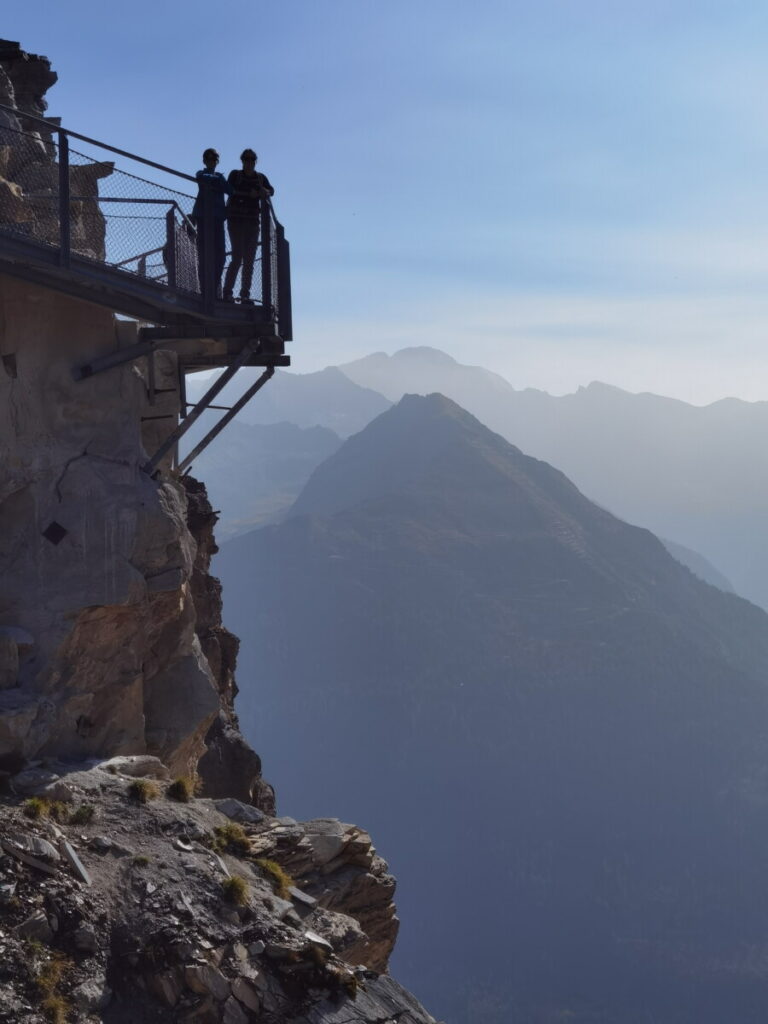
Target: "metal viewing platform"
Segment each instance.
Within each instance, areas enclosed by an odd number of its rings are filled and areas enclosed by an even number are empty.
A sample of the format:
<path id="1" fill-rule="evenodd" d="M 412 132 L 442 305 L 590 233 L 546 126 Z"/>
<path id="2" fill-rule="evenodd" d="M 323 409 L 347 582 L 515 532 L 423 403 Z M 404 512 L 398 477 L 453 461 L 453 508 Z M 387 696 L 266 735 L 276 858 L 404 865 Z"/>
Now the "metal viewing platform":
<path id="1" fill-rule="evenodd" d="M 61 127 L 57 120 L 39 118 L 0 103 L 0 272 L 106 307 L 140 323 L 135 342 L 72 369 L 77 380 L 146 356 L 152 381 L 154 349 L 177 348 L 182 421 L 170 437 L 173 446 L 241 366 L 264 367 L 260 387 L 277 368 L 291 364 L 284 345 L 292 338 L 289 245 L 269 199 L 260 200 L 259 244 L 254 269 L 254 293 L 251 303 L 222 301 L 214 269 L 214 226 L 212 203 L 203 203 L 203 217 L 192 217 L 197 183 L 195 177 Z M 224 372 L 200 402 L 186 416 L 185 373 L 220 367 Z M 158 452 L 144 468 L 152 471 L 166 452 Z M 130 170 L 114 165 L 117 156 Z M 226 424 L 219 423 L 206 443 Z"/>

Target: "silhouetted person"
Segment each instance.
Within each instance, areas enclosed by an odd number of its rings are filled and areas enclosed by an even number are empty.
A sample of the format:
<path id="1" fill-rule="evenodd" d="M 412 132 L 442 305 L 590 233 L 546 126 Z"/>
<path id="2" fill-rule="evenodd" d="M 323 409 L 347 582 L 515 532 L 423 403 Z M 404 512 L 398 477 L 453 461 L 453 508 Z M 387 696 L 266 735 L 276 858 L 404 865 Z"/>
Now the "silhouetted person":
<path id="1" fill-rule="evenodd" d="M 232 170 L 227 179 L 230 192 L 230 197 L 227 203 L 227 222 L 231 248 L 231 260 L 227 270 L 223 290 L 223 299 L 232 299 L 234 286 L 238 273 L 242 267 L 240 298 L 243 303 L 253 302 L 250 296 L 255 258 L 259 237 L 261 201 L 274 195 L 274 190 L 266 176 L 256 170 L 257 154 L 251 149 L 245 149 L 241 155 L 242 170 Z"/>
<path id="2" fill-rule="evenodd" d="M 226 196 L 231 191 L 224 175 L 215 170 L 220 158 L 216 149 L 208 148 L 203 153 L 204 168 L 195 174 L 200 188 L 191 214 L 197 228 L 199 280 L 201 291 L 205 291 L 206 267 L 208 259 L 206 233 L 206 215 L 209 210 L 212 221 L 213 241 L 213 251 L 210 257 L 213 266 L 214 294 L 218 295 L 226 254 L 224 224 L 226 217 Z"/>

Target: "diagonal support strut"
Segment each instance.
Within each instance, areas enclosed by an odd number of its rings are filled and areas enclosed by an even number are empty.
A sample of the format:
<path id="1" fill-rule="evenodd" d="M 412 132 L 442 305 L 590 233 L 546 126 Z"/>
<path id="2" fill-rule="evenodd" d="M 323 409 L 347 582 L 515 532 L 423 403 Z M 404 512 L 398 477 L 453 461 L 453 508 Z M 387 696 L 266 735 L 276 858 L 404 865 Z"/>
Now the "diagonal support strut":
<path id="1" fill-rule="evenodd" d="M 215 398 L 258 347 L 258 340 L 253 340 L 244 345 L 238 357 L 221 375 L 171 434 L 166 439 L 155 454 L 140 468 L 151 476 L 161 460 L 176 444 L 181 437 L 186 433 Z"/>
<path id="2" fill-rule="evenodd" d="M 179 464 L 178 469 L 183 472 L 192 462 L 211 442 L 274 374 L 274 366 L 269 366 L 256 381 L 217 423 L 201 441 Z"/>

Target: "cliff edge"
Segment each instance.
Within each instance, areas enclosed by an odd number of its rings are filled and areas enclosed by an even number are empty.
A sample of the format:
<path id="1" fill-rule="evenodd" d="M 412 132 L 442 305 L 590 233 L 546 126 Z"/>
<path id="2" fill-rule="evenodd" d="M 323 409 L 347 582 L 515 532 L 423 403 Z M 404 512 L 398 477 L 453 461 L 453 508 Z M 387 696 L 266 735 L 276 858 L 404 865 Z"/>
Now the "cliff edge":
<path id="1" fill-rule="evenodd" d="M 167 458 L 152 478 L 140 469 L 177 421 L 181 402 L 175 352 L 156 350 L 153 387 L 142 360 L 79 379 L 72 370 L 131 342 L 134 326 L 104 309 L 17 276 L 0 276 L 0 959 L 0 1021 L 257 1021 L 320 1024 L 400 1020 L 429 1024 L 433 1019 L 385 973 L 398 926 L 392 899 L 395 883 L 364 830 L 330 819 L 304 823 L 276 817 L 273 788 L 261 777 L 261 760 L 241 736 L 234 710 L 237 640 L 221 623 L 221 584 L 209 574 L 216 518 L 201 482 L 178 475 Z M 45 112 L 45 91 L 57 79 L 47 60 L 0 40 L 0 101 L 19 111 L 0 117 L 0 190 L 19 200 L 19 218 L 31 184 L 55 194 L 55 152 L 42 136 L 22 161 L 12 134 L 25 115 Z M 92 233 L 94 252 L 104 245 L 103 224 L 75 218 L 74 229 Z"/>

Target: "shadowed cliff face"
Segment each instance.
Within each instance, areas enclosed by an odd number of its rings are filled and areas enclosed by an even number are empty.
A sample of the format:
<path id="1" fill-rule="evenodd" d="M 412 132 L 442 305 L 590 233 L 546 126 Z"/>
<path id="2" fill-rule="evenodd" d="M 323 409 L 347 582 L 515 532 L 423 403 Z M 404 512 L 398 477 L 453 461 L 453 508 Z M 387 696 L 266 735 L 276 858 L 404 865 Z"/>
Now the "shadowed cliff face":
<path id="1" fill-rule="evenodd" d="M 461 1022 L 526 1020 L 719 1022 L 731 1015 L 744 1022 L 761 1021 L 768 976 L 751 969 L 752 950 L 768 944 L 768 907 L 761 882 L 768 849 L 765 735 L 768 727 L 768 616 L 751 604 L 702 583 L 667 554 L 658 539 L 594 506 L 556 469 L 527 457 L 441 396 L 407 397 L 349 441 L 314 473 L 287 521 L 229 542 L 214 565 L 225 586 L 227 618 L 245 639 L 240 659 L 246 677 L 258 661 L 258 685 L 238 698 L 241 722 L 281 780 L 281 797 L 300 813 L 330 801 L 353 821 L 362 817 L 384 845 L 401 882 L 399 901 L 405 919 L 394 966 L 439 1014 Z M 464 957 L 462 978 L 449 969 L 458 943 Z M 278 743 L 270 740 L 278 721 L 292 723 Z"/>
<path id="2" fill-rule="evenodd" d="M 5 654 L 4 687 L 0 693 L 0 755 L 86 755 L 149 751 L 159 754 L 177 770 L 190 772 L 202 752 L 205 732 L 219 710 L 219 697 L 195 630 L 196 614 L 189 582 L 197 549 L 187 526 L 184 489 L 171 482 L 155 482 L 138 470 L 144 455 L 140 426 L 146 402 L 144 382 L 130 366 L 76 383 L 71 368 L 117 346 L 113 317 L 105 311 L 5 277 L 0 281 L 0 352 L 6 360 L 0 373 L 0 566 L 0 626 Z"/>
<path id="3" fill-rule="evenodd" d="M 4 275 L 0 280 L 0 726 L 0 758 L 10 765 L 24 758 L 50 755 L 72 757 L 146 751 L 160 755 L 175 772 L 194 774 L 210 729 L 219 727 L 218 754 L 237 748 L 237 767 L 218 768 L 219 786 L 227 779 L 243 799 L 259 784 L 259 760 L 239 737 L 231 711 L 236 640 L 221 627 L 218 584 L 207 576 L 215 517 L 193 516 L 205 496 L 196 491 L 190 506 L 184 487 L 170 478 L 151 480 L 138 469 L 179 411 L 175 354 L 161 351 L 157 363 L 165 420 L 147 416 L 147 391 L 141 365 L 126 365 L 86 380 L 74 381 L 72 368 L 120 345 L 118 325 L 110 312 Z M 20 116 L 45 112 L 44 93 L 57 80 L 47 59 L 24 53 L 17 44 L 0 40 L 0 99 L 18 110 L 19 118 L 4 111 L 0 125 L 0 171 L 5 187 L 48 191 L 58 176 L 54 150 L 38 135 L 19 147 Z M 73 169 L 75 192 L 87 191 L 82 168 Z M 212 770 L 206 784 L 218 793 Z"/>

